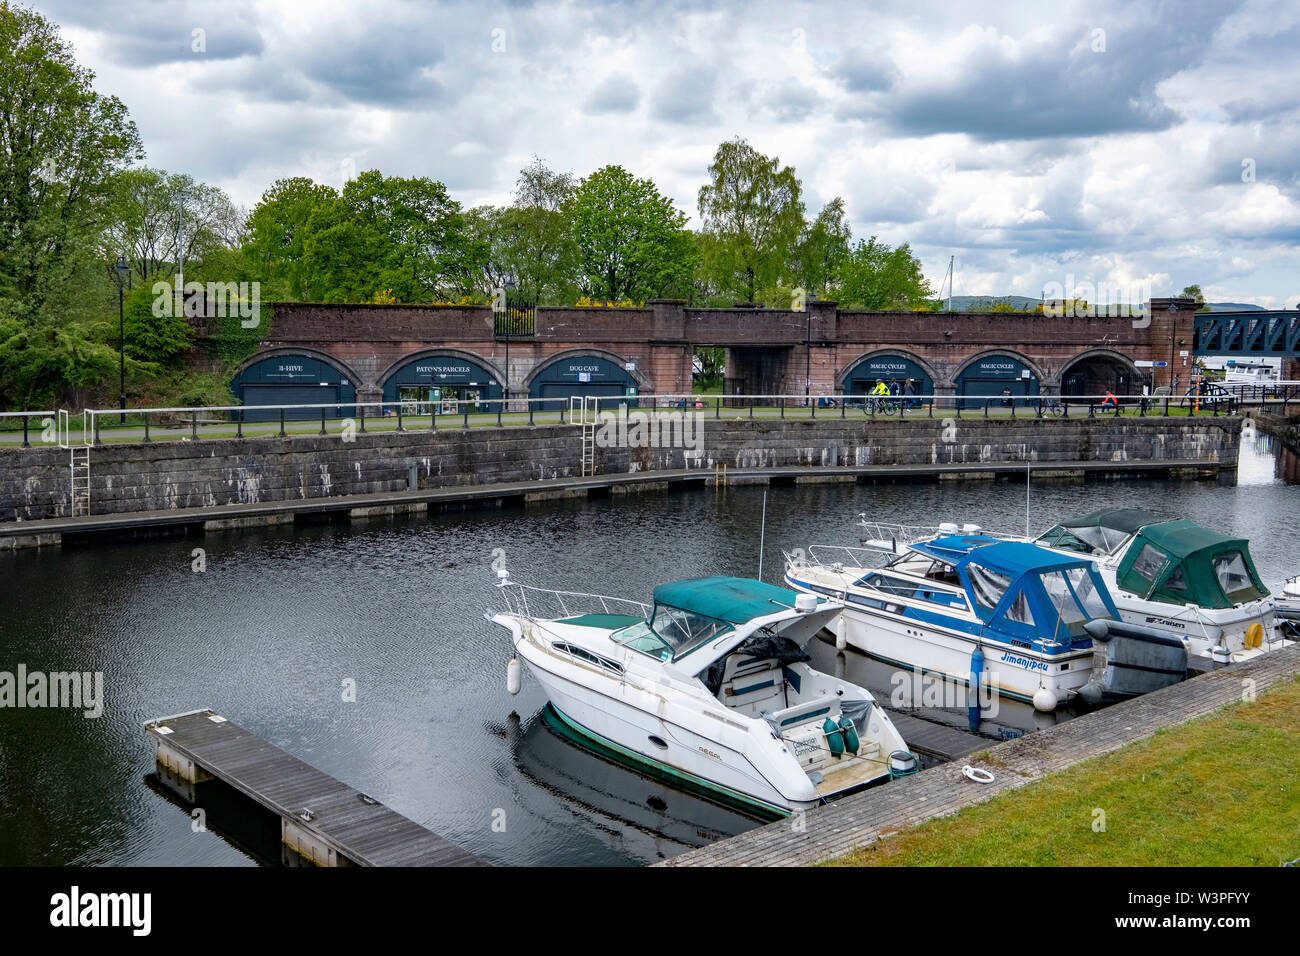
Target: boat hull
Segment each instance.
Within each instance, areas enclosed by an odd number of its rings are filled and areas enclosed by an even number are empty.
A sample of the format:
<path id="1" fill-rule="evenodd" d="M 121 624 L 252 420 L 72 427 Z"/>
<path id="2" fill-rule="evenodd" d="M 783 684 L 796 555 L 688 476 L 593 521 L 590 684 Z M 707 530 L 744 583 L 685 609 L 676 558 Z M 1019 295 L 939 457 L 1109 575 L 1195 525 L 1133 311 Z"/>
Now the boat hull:
<path id="1" fill-rule="evenodd" d="M 525 663 L 544 690 L 552 706 L 571 729 L 608 750 L 611 755 L 726 803 L 765 818 L 781 817 L 816 806 L 818 801 L 791 801 L 764 778 L 743 753 L 712 738 L 706 738 L 677 723 L 659 716 L 655 711 L 661 708 L 639 698 L 648 696 L 627 684 L 622 685 L 622 695 L 636 695 L 632 702 L 576 682 L 538 665 L 524 656 Z"/>
<path id="2" fill-rule="evenodd" d="M 992 644 L 972 635 L 962 635 L 931 626 L 917 626 L 917 622 L 849 607 L 842 614 L 845 641 L 850 646 L 884 662 L 970 686 L 972 654 L 978 646 L 984 655 L 984 667 L 980 679 L 983 685 L 1001 696 L 1033 704 L 1035 693 L 1046 687 L 1060 702 L 1071 696 L 1090 679 L 1091 650 L 1048 658 L 1030 651 Z"/>

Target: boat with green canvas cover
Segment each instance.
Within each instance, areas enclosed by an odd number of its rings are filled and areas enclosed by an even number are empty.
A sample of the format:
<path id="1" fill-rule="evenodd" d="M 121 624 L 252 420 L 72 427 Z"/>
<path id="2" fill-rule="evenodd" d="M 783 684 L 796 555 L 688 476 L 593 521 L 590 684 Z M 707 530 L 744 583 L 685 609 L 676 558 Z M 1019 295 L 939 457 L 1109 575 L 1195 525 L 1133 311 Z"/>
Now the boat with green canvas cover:
<path id="1" fill-rule="evenodd" d="M 867 689 L 810 668 L 804 646 L 841 612 L 840 604 L 750 579 L 713 577 L 673 582 L 655 587 L 652 605 L 617 598 L 529 587 L 510 581 L 507 572 L 498 584 L 510 611 L 489 612 L 489 619 L 507 629 L 519 660 L 539 682 L 562 725 L 589 746 L 675 785 L 764 817 L 789 815 L 890 778 L 890 755 L 907 749 L 901 735 Z M 509 689 L 520 689 L 512 676 Z"/>
<path id="2" fill-rule="evenodd" d="M 1190 653 L 1223 662 L 1246 660 L 1287 644 L 1277 625 L 1274 604 L 1251 559 L 1248 539 L 1226 535 L 1187 520 L 1168 519 L 1143 509 L 1103 509 L 1058 524 L 1035 540 L 1040 545 L 1060 552 L 1094 556 L 1123 620 L 1170 632 L 1184 640 Z"/>

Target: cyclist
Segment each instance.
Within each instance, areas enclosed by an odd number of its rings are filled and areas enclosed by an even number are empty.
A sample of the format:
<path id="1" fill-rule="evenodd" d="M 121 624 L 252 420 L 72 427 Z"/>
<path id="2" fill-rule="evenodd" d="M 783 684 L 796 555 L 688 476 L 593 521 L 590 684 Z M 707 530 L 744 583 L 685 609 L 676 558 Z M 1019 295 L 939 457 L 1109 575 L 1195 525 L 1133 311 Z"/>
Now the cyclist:
<path id="1" fill-rule="evenodd" d="M 1111 392 L 1108 391 L 1101 405 L 1101 409 L 1104 411 L 1108 409 L 1118 411 L 1118 404 L 1116 396 Z"/>
<path id="2" fill-rule="evenodd" d="M 878 379 L 876 384 L 870 393 L 871 402 L 871 406 L 876 409 L 882 409 L 889 396 L 889 389 L 882 379 Z"/>

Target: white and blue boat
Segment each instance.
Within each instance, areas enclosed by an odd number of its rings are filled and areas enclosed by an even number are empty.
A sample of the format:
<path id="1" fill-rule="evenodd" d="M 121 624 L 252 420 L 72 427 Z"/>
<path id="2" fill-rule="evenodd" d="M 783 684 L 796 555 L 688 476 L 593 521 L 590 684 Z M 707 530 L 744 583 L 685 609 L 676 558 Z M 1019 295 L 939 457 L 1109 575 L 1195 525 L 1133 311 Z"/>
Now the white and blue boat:
<path id="1" fill-rule="evenodd" d="M 852 560 L 863 549 L 814 547 L 787 558 L 785 581 L 791 588 L 842 602 L 846 608 L 832 629 L 839 647 L 849 646 L 895 667 L 941 678 L 988 695 L 1031 703 L 1039 710 L 1049 711 L 1078 694 L 1093 703 L 1143 692 L 1186 677 L 1186 653 L 1181 642 L 1147 629 L 1119 623 L 1120 616 L 1094 563 L 1080 556 L 1062 555 L 1030 543 L 1007 540 L 974 531 L 963 533 L 950 532 L 904 545 L 895 538 L 878 544 L 891 558 L 882 567 Z M 1136 641 L 1116 642 L 1117 635 Z"/>
<path id="2" fill-rule="evenodd" d="M 555 715 L 565 729 L 593 749 L 682 787 L 765 818 L 789 815 L 890 778 L 892 766 L 915 763 L 891 720 L 866 689 L 809 667 L 803 647 L 841 612 L 839 603 L 749 579 L 714 577 L 679 581 L 656 587 L 651 607 L 619 598 L 534 588 L 509 581 L 507 573 L 500 586 L 511 610 L 489 614 L 489 619 L 507 629 L 517 657 L 542 686 Z M 512 660 L 507 684 L 512 693 L 520 690 L 518 664 Z"/>

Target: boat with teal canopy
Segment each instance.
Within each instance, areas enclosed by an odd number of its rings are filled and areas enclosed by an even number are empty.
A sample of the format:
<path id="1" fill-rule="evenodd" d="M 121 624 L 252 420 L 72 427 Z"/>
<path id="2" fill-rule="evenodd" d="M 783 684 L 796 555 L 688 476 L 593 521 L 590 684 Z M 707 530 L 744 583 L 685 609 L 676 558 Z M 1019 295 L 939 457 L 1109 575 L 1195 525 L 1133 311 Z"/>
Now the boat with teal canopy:
<path id="1" fill-rule="evenodd" d="M 511 610 L 489 614 L 490 620 L 508 629 L 517 657 L 541 685 L 559 722 L 588 748 L 679 786 L 763 817 L 786 815 L 890 779 L 892 759 L 907 748 L 890 718 L 866 688 L 811 668 L 804 646 L 840 614 L 840 604 L 752 579 L 716 576 L 665 583 L 654 589 L 652 606 L 617 598 L 552 591 L 509 582 L 507 574 L 499 586 Z M 517 693 L 519 663 L 512 661 L 508 687 Z"/>

